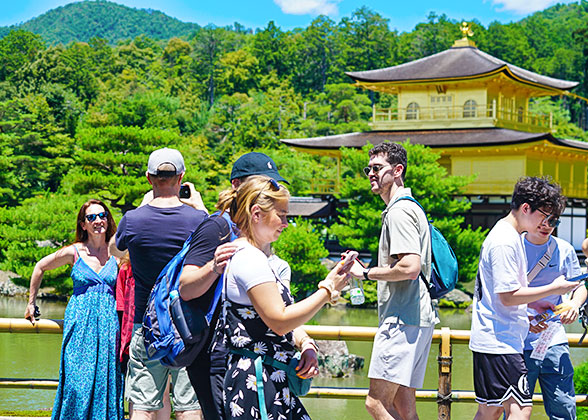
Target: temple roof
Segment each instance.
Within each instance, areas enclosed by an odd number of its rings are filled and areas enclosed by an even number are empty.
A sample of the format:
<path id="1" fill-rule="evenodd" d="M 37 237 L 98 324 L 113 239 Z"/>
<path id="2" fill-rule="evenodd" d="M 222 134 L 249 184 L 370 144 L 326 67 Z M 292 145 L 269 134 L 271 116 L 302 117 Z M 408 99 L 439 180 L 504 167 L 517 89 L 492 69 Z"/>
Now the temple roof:
<path id="1" fill-rule="evenodd" d="M 512 78 L 528 83 L 561 90 L 568 90 L 575 87 L 580 83 L 543 76 L 508 63 L 490 55 L 474 47 L 453 47 L 439 53 L 396 66 L 374 70 L 345 73 L 356 81 L 365 82 L 395 82 L 438 81 L 481 77 L 493 73 L 503 72 Z"/>
<path id="2" fill-rule="evenodd" d="M 429 130 L 385 131 L 378 131 L 358 132 L 329 136 L 295 139 L 281 139 L 283 143 L 290 146 L 309 149 L 338 149 L 342 147 L 348 147 L 359 148 L 368 143 L 376 145 L 385 141 L 398 142 L 403 142 L 409 139 L 411 143 L 425 145 L 431 147 L 468 147 L 525 143 L 542 140 L 546 140 L 554 144 L 588 151 L 588 143 L 583 141 L 560 139 L 555 137 L 550 133 L 531 133 L 501 128 L 478 128 L 476 129 Z"/>

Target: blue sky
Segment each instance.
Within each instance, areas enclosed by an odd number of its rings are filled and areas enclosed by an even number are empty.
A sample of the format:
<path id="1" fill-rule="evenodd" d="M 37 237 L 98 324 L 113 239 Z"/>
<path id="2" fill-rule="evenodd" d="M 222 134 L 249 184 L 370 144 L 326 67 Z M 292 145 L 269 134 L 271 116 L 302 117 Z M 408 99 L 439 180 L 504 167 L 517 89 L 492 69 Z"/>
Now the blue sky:
<path id="1" fill-rule="evenodd" d="M 356 9 L 365 5 L 389 19 L 391 28 L 401 31 L 411 31 L 417 23 L 425 21 L 428 14 L 433 11 L 440 15 L 444 13 L 451 19 L 464 20 L 478 19 L 486 26 L 494 20 L 504 23 L 518 20 L 536 11 L 544 9 L 558 2 L 551 0 L 454 0 L 443 2 L 436 0 L 423 0 L 406 3 L 400 0 L 222 0 L 112 0 L 117 3 L 137 8 L 149 8 L 158 10 L 186 22 L 194 22 L 204 26 L 210 23 L 219 26 L 223 26 L 238 22 L 248 28 L 264 28 L 271 19 L 284 30 L 307 26 L 319 13 L 327 15 L 337 22 L 344 16 L 348 16 Z M 70 0 L 0 0 L 0 27 L 24 22 L 49 10 L 73 2 Z M 571 0 L 563 0 L 564 4 Z"/>

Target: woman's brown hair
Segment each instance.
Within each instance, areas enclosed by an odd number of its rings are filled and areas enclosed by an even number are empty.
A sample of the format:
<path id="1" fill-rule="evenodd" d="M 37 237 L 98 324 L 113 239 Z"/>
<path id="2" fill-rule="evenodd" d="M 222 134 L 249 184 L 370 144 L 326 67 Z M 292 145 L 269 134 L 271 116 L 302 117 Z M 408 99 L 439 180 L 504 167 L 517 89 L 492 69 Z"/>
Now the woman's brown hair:
<path id="1" fill-rule="evenodd" d="M 219 199 L 215 207 L 222 212 L 230 211 L 231 220 L 236 224 L 240 231 L 242 236 L 246 237 L 253 244 L 257 245 L 257 241 L 254 237 L 251 229 L 252 207 L 257 204 L 263 212 L 268 212 L 274 209 L 274 203 L 288 200 L 290 196 L 289 192 L 285 186 L 276 183 L 272 178 L 265 176 L 258 175 L 249 177 L 236 189 L 229 189 L 224 191 L 219 194 Z M 277 191 L 273 185 L 279 185 Z"/>
<path id="2" fill-rule="evenodd" d="M 88 238 L 88 234 L 86 230 L 82 229 L 82 226 L 85 222 L 85 217 L 87 208 L 91 205 L 96 204 L 102 206 L 107 213 L 107 222 L 108 224 L 106 232 L 106 242 L 108 243 L 110 239 L 116 232 L 117 227 L 111 213 L 106 205 L 101 201 L 97 199 L 90 199 L 82 205 L 79 211 L 77 216 L 76 233 L 75 242 L 85 242 Z"/>

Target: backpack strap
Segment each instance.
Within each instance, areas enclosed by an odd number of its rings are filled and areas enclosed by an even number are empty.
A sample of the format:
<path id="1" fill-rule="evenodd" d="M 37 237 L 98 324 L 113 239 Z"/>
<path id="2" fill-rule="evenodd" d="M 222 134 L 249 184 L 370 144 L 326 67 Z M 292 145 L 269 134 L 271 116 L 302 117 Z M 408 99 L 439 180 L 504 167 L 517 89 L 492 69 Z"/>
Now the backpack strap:
<path id="1" fill-rule="evenodd" d="M 220 300 L 225 282 L 225 274 L 227 271 L 226 269 L 220 276 L 219 280 L 215 289 L 214 295 L 206 315 L 206 319 L 210 325 L 212 318 Z M 225 220 L 228 225 L 230 232 L 230 242 L 238 238 L 238 231 L 236 225 L 232 221 L 228 213 L 226 212 L 221 213 L 217 211 L 210 216 L 211 217 L 217 216 L 221 217 Z"/>
<path id="2" fill-rule="evenodd" d="M 426 212 L 422 206 L 414 197 L 410 196 L 406 195 L 408 196 L 402 196 L 398 198 L 393 202 L 392 206 L 401 200 L 407 200 L 412 202 L 418 205 L 423 212 L 427 221 L 429 232 L 430 237 L 430 241 L 432 241 L 432 239 L 431 224 L 429 220 Z M 422 279 L 424 281 L 425 285 L 429 291 L 431 291 L 430 290 L 432 286 L 425 276 L 422 271 L 421 271 L 419 275 Z M 432 252 L 432 243 L 431 245 L 431 254 Z"/>
<path id="3" fill-rule="evenodd" d="M 527 281 L 529 285 L 532 281 L 542 269 L 546 267 L 551 259 L 556 247 L 556 242 L 552 237 L 550 243 L 544 254 L 531 270 L 528 271 L 527 276 Z"/>

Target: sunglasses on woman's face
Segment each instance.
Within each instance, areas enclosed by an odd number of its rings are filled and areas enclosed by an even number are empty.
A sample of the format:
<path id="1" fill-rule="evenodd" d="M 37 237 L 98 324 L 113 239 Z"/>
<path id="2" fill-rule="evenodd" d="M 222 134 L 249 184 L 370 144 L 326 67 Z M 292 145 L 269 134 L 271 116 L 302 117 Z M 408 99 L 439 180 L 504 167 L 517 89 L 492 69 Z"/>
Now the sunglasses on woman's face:
<path id="1" fill-rule="evenodd" d="M 99 218 L 102 220 L 107 220 L 107 218 L 108 212 L 106 211 L 95 214 L 89 214 L 85 215 L 86 220 L 89 222 L 93 222 L 97 219 L 95 218 Z"/>

